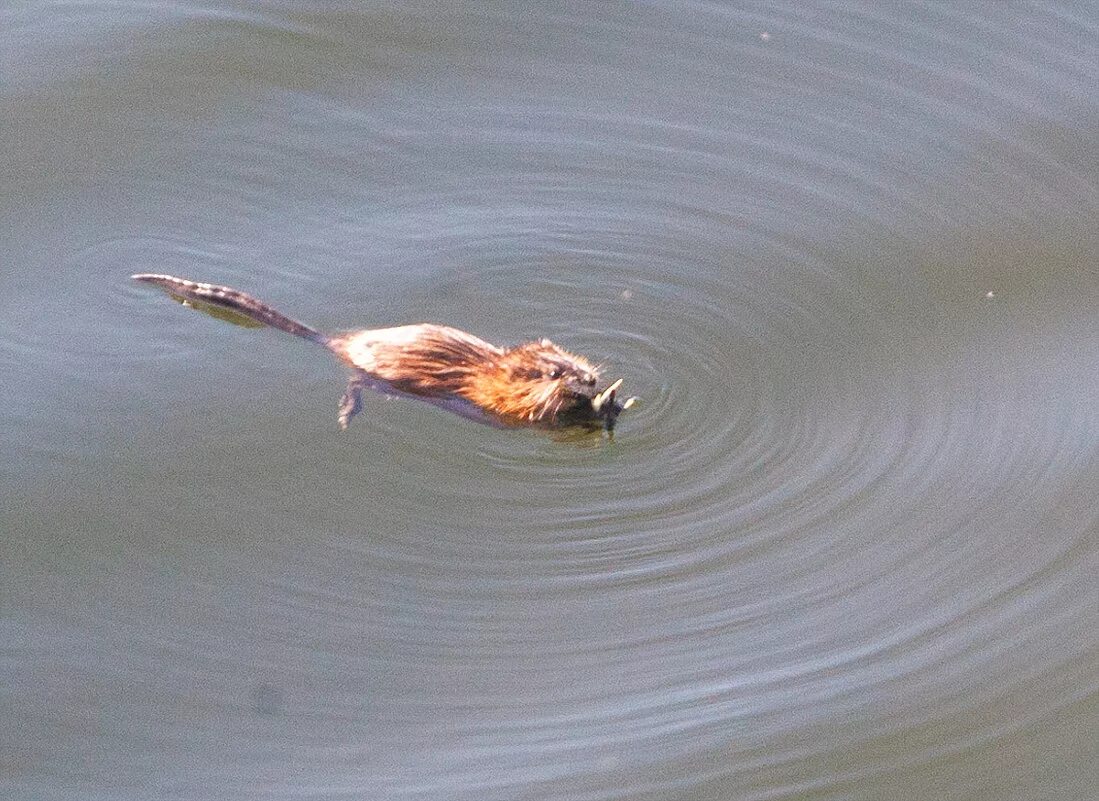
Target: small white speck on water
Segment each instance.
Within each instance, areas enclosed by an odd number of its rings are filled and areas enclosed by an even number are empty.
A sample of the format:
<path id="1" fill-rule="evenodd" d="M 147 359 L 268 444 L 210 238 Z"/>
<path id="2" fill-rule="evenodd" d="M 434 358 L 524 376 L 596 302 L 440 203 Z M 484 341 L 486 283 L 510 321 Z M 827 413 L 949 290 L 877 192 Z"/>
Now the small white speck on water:
<path id="1" fill-rule="evenodd" d="M 759 35 L 760 40 L 765 42 L 771 40 L 771 33 L 766 31 L 762 31 Z"/>
<path id="2" fill-rule="evenodd" d="M 633 294 L 631 289 L 626 289 L 621 292 L 621 298 L 628 301 L 632 299 Z"/>
<path id="3" fill-rule="evenodd" d="M 987 299 L 993 299 L 996 297 L 995 292 L 990 290 L 985 293 L 984 297 Z"/>

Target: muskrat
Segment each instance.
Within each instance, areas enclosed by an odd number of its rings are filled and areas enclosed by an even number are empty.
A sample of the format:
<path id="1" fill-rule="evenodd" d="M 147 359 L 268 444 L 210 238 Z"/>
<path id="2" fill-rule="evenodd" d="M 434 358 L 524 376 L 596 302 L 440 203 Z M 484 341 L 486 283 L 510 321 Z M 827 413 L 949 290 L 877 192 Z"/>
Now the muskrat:
<path id="1" fill-rule="evenodd" d="M 620 412 L 632 405 L 636 398 L 616 401 L 621 379 L 596 392 L 599 370 L 582 357 L 568 352 L 546 338 L 503 349 L 464 331 L 448 326 L 424 323 L 327 335 L 282 314 L 267 304 L 243 292 L 228 287 L 191 281 L 167 275 L 133 274 L 135 280 L 160 286 L 183 303 L 228 310 L 263 325 L 273 327 L 326 347 L 354 371 L 339 405 L 338 423 L 344 430 L 361 407 L 361 389 L 369 387 L 444 403 L 455 401 L 468 408 L 452 408 L 456 411 L 474 410 L 488 419 L 507 425 L 602 425 L 611 430 Z"/>

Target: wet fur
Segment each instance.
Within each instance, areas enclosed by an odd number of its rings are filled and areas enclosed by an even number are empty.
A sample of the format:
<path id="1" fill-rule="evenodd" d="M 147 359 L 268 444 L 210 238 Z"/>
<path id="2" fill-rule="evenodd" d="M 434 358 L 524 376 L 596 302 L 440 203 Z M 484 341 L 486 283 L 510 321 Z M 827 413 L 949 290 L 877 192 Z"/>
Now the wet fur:
<path id="1" fill-rule="evenodd" d="M 500 348 L 459 329 L 430 323 L 327 335 L 286 316 L 256 298 L 229 287 L 200 283 L 165 275 L 139 274 L 134 279 L 162 287 L 181 300 L 222 308 L 325 346 L 355 371 L 340 406 L 340 425 L 345 427 L 361 406 L 360 391 L 381 382 L 398 391 L 431 399 L 459 399 L 508 424 L 555 424 L 593 418 L 592 398 L 599 371 L 582 357 L 569 353 L 545 338 L 510 348 Z"/>

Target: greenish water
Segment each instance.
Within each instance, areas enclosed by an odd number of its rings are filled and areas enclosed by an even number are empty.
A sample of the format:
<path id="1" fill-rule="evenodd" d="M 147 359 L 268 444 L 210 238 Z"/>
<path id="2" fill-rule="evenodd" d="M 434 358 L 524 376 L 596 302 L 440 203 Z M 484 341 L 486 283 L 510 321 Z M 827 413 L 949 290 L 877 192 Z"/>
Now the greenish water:
<path id="1" fill-rule="evenodd" d="M 15 3 L 0 8 L 0 754 L 0 795 L 21 799 L 912 799 L 1091 801 L 1099 795 L 1099 326 L 1099 28 L 1094 4 L 557 4 L 203 3 Z M 371 395 L 349 432 L 334 423 L 345 374 L 324 351 L 274 331 L 245 329 L 184 310 L 127 278 L 146 270 L 239 286 L 324 331 L 435 320 L 504 344 L 544 335 L 599 362 L 645 402 L 622 417 L 613 440 L 487 428 L 426 404 Z"/>

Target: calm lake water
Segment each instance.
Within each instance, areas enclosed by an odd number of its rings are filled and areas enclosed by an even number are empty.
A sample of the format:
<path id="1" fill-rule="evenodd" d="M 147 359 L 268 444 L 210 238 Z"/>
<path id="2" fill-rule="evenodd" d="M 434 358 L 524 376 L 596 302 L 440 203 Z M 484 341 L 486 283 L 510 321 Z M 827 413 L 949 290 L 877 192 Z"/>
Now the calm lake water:
<path id="1" fill-rule="evenodd" d="M 1099 13 L 1096 3 L 605 3 L 111 2 L 5 2 L 0 11 L 0 796 L 24 801 L 375 799 L 506 801 L 700 800 L 1094 801 L 1099 793 Z M 623 416 L 613 438 L 488 428 L 426 404 L 371 395 L 349 432 L 335 426 L 345 373 L 323 350 L 275 331 L 244 329 L 182 308 L 127 277 L 145 270 L 235 285 L 326 331 L 436 320 L 505 344 L 545 335 L 600 362 L 644 403 Z"/>

